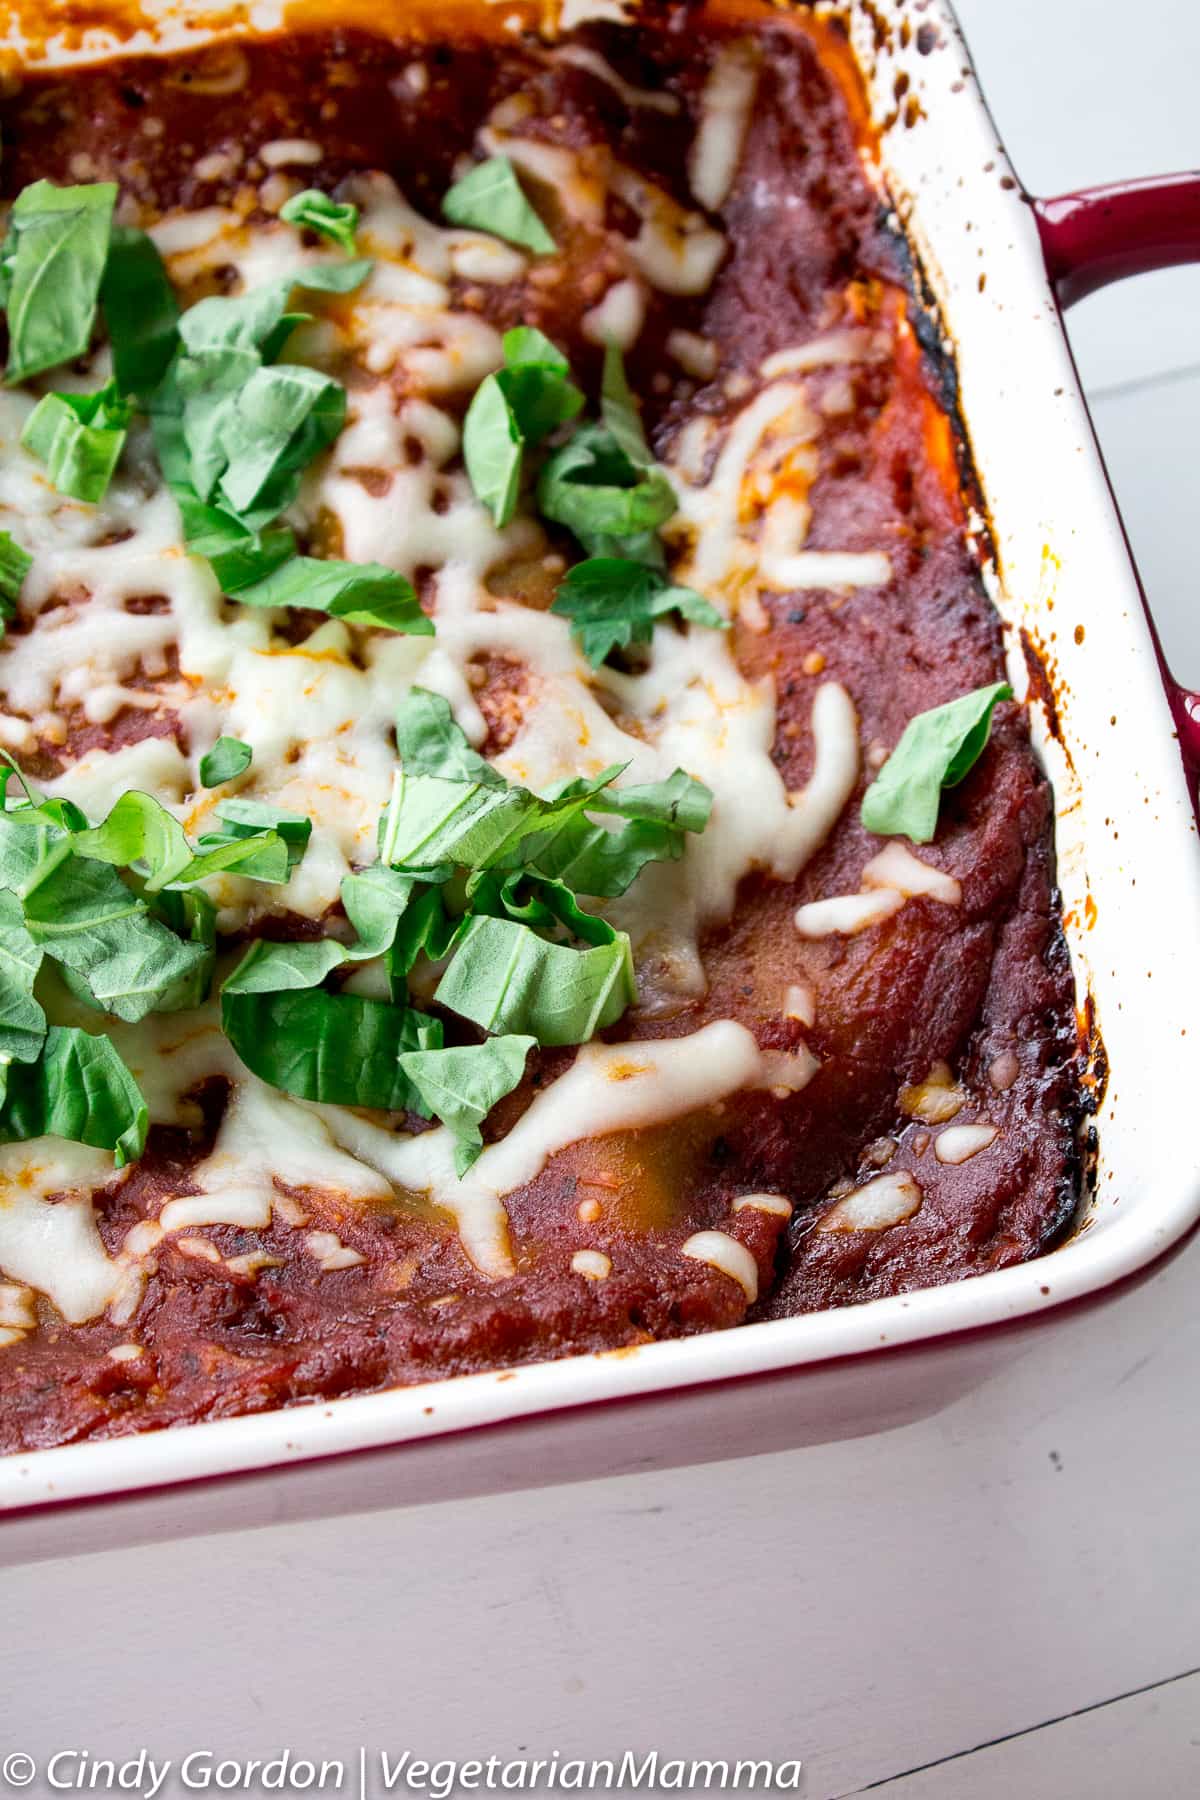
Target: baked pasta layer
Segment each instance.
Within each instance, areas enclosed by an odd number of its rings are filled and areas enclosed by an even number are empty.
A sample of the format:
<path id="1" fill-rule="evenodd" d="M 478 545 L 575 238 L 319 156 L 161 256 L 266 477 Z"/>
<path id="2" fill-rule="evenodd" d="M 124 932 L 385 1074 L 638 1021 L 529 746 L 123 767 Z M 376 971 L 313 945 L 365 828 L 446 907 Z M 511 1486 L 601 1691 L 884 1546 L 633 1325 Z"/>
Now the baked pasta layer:
<path id="1" fill-rule="evenodd" d="M 1032 1258 L 1063 1234 L 1075 1205 L 1079 1070 L 1073 991 L 1053 883 L 1050 794 L 1012 697 L 964 492 L 946 368 L 931 365 L 846 46 L 832 25 L 762 12 L 716 29 L 679 7 L 643 25 L 434 43 L 319 31 L 25 77 L 2 104 L 10 381 L 0 395 L 0 522 L 8 624 L 0 651 L 0 740 L 13 763 L 0 842 L 8 1088 L 0 1123 L 0 1443 L 9 1449 L 125 1432 L 848 1304 Z"/>

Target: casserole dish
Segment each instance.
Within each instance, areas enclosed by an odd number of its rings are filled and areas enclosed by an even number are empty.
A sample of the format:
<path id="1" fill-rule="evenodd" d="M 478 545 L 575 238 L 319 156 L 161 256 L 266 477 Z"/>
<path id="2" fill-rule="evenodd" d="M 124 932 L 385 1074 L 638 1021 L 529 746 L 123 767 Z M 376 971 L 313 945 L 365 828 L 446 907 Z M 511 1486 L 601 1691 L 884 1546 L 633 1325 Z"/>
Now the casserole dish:
<path id="1" fill-rule="evenodd" d="M 275 1459 L 283 1442 L 301 1455 L 395 1440 L 417 1429 L 438 1431 L 590 1398 L 612 1398 L 730 1374 L 764 1372 L 1017 1316 L 1087 1292 L 1143 1263 L 1189 1224 L 1196 1197 L 1176 1169 L 1170 1205 L 1148 1132 L 1169 1077 L 1155 1067 L 1153 1087 L 1130 1050 L 1163 1015 L 1152 994 L 1187 990 L 1186 918 L 1196 874 L 1185 786 L 1169 745 L 1151 759 L 1138 732 L 1138 766 L 1120 760 L 1122 709 L 1148 707 L 1156 679 L 1152 646 L 1133 607 L 1114 592 L 1117 538 L 1097 470 L 1083 476 L 1085 431 L 1045 284 L 1034 281 L 1038 237 L 1006 169 L 995 159 L 983 116 L 973 110 L 948 19 L 886 17 L 875 10 L 854 25 L 872 60 L 871 81 L 889 185 L 958 355 L 961 400 L 998 551 L 1001 611 L 1020 635 L 1013 679 L 1031 688 L 1057 802 L 1059 864 L 1074 966 L 1095 1051 L 1092 1077 L 1100 1094 L 1099 1016 L 1113 1065 L 1130 1071 L 1103 1093 L 1096 1193 L 1077 1236 L 1049 1260 L 989 1274 L 967 1284 L 734 1331 L 718 1337 L 432 1385 L 146 1439 L 14 1459 L 22 1498 L 32 1475 L 83 1493 L 96 1484 L 83 1465 L 129 1468 L 127 1485 Z M 959 159 L 973 143 L 989 180 L 976 191 L 952 183 L 942 190 L 937 154 L 950 132 Z M 1136 873 L 1153 837 L 1162 869 L 1164 832 L 1178 854 L 1166 901 L 1158 885 L 1143 917 Z M 1155 951 L 1137 1002 L 1119 985 L 1130 923 Z M 1047 393 L 1053 398 L 1034 450 L 1000 429 Z M 1045 211 L 1042 228 L 1056 256 L 1070 256 L 1055 215 Z M 992 268 L 988 246 L 1004 242 L 1007 254 Z M 1154 833 L 1140 833 L 1148 808 L 1157 818 Z M 1163 930 L 1162 905 L 1180 909 Z M 1095 824 L 1099 808 L 1120 826 Z M 1039 496 L 1054 492 L 1053 517 Z M 1095 598 L 1113 592 L 1110 609 Z"/>

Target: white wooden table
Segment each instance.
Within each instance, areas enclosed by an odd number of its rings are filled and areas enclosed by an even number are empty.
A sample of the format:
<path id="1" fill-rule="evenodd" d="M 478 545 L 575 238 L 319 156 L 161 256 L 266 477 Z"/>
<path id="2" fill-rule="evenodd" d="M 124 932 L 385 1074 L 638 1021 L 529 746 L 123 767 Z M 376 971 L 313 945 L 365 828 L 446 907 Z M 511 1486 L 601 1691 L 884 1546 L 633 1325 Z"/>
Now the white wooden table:
<path id="1" fill-rule="evenodd" d="M 607 1755 L 655 1744 L 668 1756 L 804 1757 L 808 1800 L 877 1791 L 900 1800 L 1182 1799 L 1200 1789 L 1200 1241 L 1142 1286 L 1041 1336 L 970 1396 L 930 1419 L 876 1436 L 724 1463 L 124 1548 L 8 1570 L 1 1579 L 0 1753 L 78 1747 L 120 1759 L 145 1746 L 161 1758 L 208 1746 L 223 1757 L 356 1757 L 358 1745 L 428 1755 Z M 1200 162 L 1195 79 L 1200 63 L 1200 6 L 1188 1 L 959 0 L 984 83 L 1020 174 L 1038 192 Z M 1156 276 L 1089 300 L 1072 320 L 1073 340 L 1137 552 L 1178 671 L 1200 685 L 1200 610 L 1193 543 L 1200 488 L 1200 269 Z"/>

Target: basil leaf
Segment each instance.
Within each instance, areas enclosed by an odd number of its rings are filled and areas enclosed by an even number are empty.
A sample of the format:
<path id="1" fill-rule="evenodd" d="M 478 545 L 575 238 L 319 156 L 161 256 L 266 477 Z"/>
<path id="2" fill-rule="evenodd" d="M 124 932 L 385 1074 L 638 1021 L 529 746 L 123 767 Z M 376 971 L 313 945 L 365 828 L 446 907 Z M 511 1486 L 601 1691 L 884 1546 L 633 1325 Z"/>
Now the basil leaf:
<path id="1" fill-rule="evenodd" d="M 284 881 L 302 859 L 311 836 L 312 822 L 309 818 L 277 808 L 269 803 L 247 798 L 232 798 L 218 804 L 214 811 L 220 823 L 218 830 L 202 835 L 197 841 L 197 850 L 209 856 L 222 852 L 228 846 L 242 844 L 247 853 L 238 863 L 238 872 L 245 877 L 268 882 Z"/>
<path id="2" fill-rule="evenodd" d="M 604 423 L 618 447 L 637 469 L 650 469 L 653 465 L 653 459 L 646 440 L 637 403 L 626 378 L 622 353 L 618 345 L 610 339 L 606 346 L 602 377 L 601 408 Z"/>
<path id="3" fill-rule="evenodd" d="M 255 940 L 223 984 L 222 995 L 282 992 L 317 987 L 332 970 L 346 962 L 347 948 L 334 938 L 323 938 L 313 941 L 289 941 Z"/>
<path id="4" fill-rule="evenodd" d="M 227 505 L 239 513 L 248 513 L 268 496 L 273 513 L 281 511 L 295 498 L 303 469 L 341 432 L 346 412 L 346 392 L 334 379 L 303 366 L 280 365 L 258 369 L 230 402 L 221 422 L 220 439 L 227 463 L 220 480 L 220 491 Z"/>
<path id="5" fill-rule="evenodd" d="M 538 254 L 551 254 L 557 246 L 522 190 L 513 165 L 507 157 L 496 156 L 476 167 L 449 189 L 442 202 L 443 216 L 453 224 L 491 234 Z"/>
<path id="6" fill-rule="evenodd" d="M 640 788 L 610 789 L 588 799 L 589 810 L 621 815 L 628 821 L 619 830 L 608 829 L 579 814 L 542 843 L 529 846 L 530 857 L 537 870 L 570 886 L 573 891 L 597 897 L 611 897 L 624 893 L 649 861 L 677 860 L 684 852 L 686 832 L 698 833 L 706 827 L 713 798 L 706 786 L 677 769 L 666 781 Z M 558 798 L 569 798 L 587 784 L 571 783 L 559 790 Z"/>
<path id="7" fill-rule="evenodd" d="M 455 1138 L 455 1170 L 461 1178 L 483 1150 L 480 1124 L 498 1101 L 518 1086 L 523 1076 L 527 1054 L 535 1044 L 531 1036 L 509 1035 L 493 1038 L 480 1045 L 405 1052 L 400 1055 L 400 1066 L 419 1096 L 422 1111 L 441 1120 Z"/>
<path id="8" fill-rule="evenodd" d="M 115 382 L 110 382 L 94 394 L 52 393 L 44 396 L 29 415 L 21 436 L 22 445 L 46 464 L 50 480 L 60 493 L 85 502 L 97 502 L 104 496 L 124 445 L 131 407 L 117 395 Z"/>
<path id="9" fill-rule="evenodd" d="M 117 1168 L 141 1156 L 148 1131 L 148 1109 L 136 1082 L 109 1039 L 74 1028 L 49 1026 L 43 1048 L 36 1061 L 11 1065 L 7 1093 L 0 1114 L 0 1141 L 25 1141 L 49 1134 L 114 1152 Z"/>
<path id="10" fill-rule="evenodd" d="M 447 866 L 471 869 L 518 866 L 525 859 L 525 840 L 559 827 L 582 810 L 592 795 L 621 773 L 621 765 L 615 765 L 565 799 L 547 802 L 521 788 L 498 788 L 489 782 L 449 781 L 426 775 L 406 776 L 401 770 L 394 779 L 392 796 L 380 826 L 380 855 L 383 862 L 435 878 L 431 872 Z"/>
<path id="11" fill-rule="evenodd" d="M 0 529 L 0 639 L 4 634 L 4 622 L 16 616 L 21 589 L 33 561 L 32 557 L 16 543 L 8 531 Z"/>
<path id="12" fill-rule="evenodd" d="M 547 1046 L 579 1044 L 616 1020 L 636 1001 L 637 992 L 628 937 L 620 932 L 610 944 L 579 950 L 547 941 L 525 925 L 505 918 L 476 917 L 466 930 L 436 990 L 435 1001 L 491 1032 L 530 1034 Z"/>
<path id="13" fill-rule="evenodd" d="M 449 913 L 446 909 L 443 886 L 432 885 L 419 888 L 398 922 L 393 942 L 388 954 L 388 969 L 394 992 L 401 990 L 405 979 L 422 953 L 432 964 L 441 961 L 450 951 L 459 934 L 466 927 L 463 918 Z"/>
<path id="14" fill-rule="evenodd" d="M 209 953 L 202 958 L 198 958 L 190 979 L 180 984 L 176 991 L 177 999 L 174 1009 L 185 1010 L 199 1006 L 207 1000 L 213 967 L 217 910 L 214 904 L 202 890 L 194 887 L 163 889 L 149 898 L 151 915 L 180 937 Z"/>
<path id="15" fill-rule="evenodd" d="M 420 930 L 420 901 L 413 898 L 416 886 L 412 879 L 380 864 L 375 864 L 360 873 L 344 876 L 340 890 L 341 900 L 347 916 L 357 935 L 357 942 L 350 952 L 351 960 L 385 955 L 390 990 L 393 1000 L 405 998 L 404 978 L 415 957 L 415 952 L 405 960 L 405 952 L 396 950 L 399 936 L 404 927 Z"/>
<path id="16" fill-rule="evenodd" d="M 662 556 L 653 541 L 640 542 L 674 514 L 678 507 L 671 485 L 660 469 L 640 470 L 605 425 L 583 425 L 546 463 L 538 483 L 537 504 L 544 516 L 567 527 L 593 556 L 613 555 L 619 545 L 638 540 L 642 560 Z"/>
<path id="17" fill-rule="evenodd" d="M 294 195 L 286 201 L 279 213 L 281 219 L 302 229 L 309 229 L 335 242 L 351 256 L 354 252 L 359 213 L 358 207 L 351 203 L 337 203 L 320 190 L 310 189 Z"/>
<path id="18" fill-rule="evenodd" d="M 341 885 L 342 904 L 359 937 L 352 946 L 333 938 L 287 942 L 255 940 L 224 984 L 223 992 L 229 994 L 270 992 L 317 987 L 333 970 L 345 964 L 370 959 L 389 952 L 400 920 L 407 907 L 414 882 L 377 865 L 359 875 L 346 876 Z"/>
<path id="19" fill-rule="evenodd" d="M 349 623 L 415 635 L 434 635 L 434 621 L 422 611 L 415 591 L 404 576 L 377 563 L 358 564 L 334 559 L 295 557 L 252 585 L 238 590 L 235 597 L 240 604 L 266 607 L 291 606 L 324 612 Z"/>
<path id="20" fill-rule="evenodd" d="M 276 832 L 269 827 L 252 834 L 210 844 L 195 855 L 178 820 L 152 795 L 130 789 L 115 802 L 106 819 L 99 825 L 73 832 L 70 845 L 76 855 L 117 867 L 134 868 L 144 877 L 144 894 L 153 895 L 166 886 L 183 887 L 230 869 L 247 876 L 249 864 L 268 869 L 267 879 L 279 881 L 287 878 L 288 849 Z"/>
<path id="21" fill-rule="evenodd" d="M 561 924 L 581 940 L 592 945 L 612 944 L 617 933 L 608 922 L 580 907 L 575 892 L 563 882 L 528 870 L 517 870 L 507 875 L 486 869 L 470 877 L 466 886 L 471 913 L 510 918 L 538 929 L 552 929 Z"/>
<path id="22" fill-rule="evenodd" d="M 351 261 L 312 264 L 295 273 L 235 296 L 208 296 L 184 311 L 178 330 L 185 350 L 192 353 L 223 348 L 257 349 L 264 363 L 272 362 L 282 347 L 281 327 L 287 322 L 289 331 L 307 315 L 286 313 L 287 305 L 293 289 L 344 294 L 356 289 L 370 274 L 374 264 L 369 258 Z"/>
<path id="23" fill-rule="evenodd" d="M 203 787 L 212 788 L 234 779 L 250 767 L 253 755 L 251 746 L 231 736 L 221 735 L 210 750 L 201 757 L 199 767 L 200 782 Z"/>
<path id="24" fill-rule="evenodd" d="M 299 1098 L 319 1102 L 400 1111 L 421 1109 L 420 1097 L 400 1066 L 399 1057 L 406 1051 L 440 1047 L 442 1026 L 437 1020 L 407 1008 L 350 995 L 331 995 L 318 988 L 286 992 L 222 994 L 222 1021 L 225 1032 L 241 1059 L 259 1078 Z"/>
<path id="25" fill-rule="evenodd" d="M 197 943 L 185 944 L 151 914 L 147 904 L 124 884 L 115 869 L 72 855 L 52 865 L 31 885 L 24 899 L 24 921 L 33 941 L 75 978 L 71 991 L 129 1022 L 136 1022 L 152 1011 L 178 1010 L 192 990 L 200 970 L 211 964 L 211 951 Z"/>
<path id="26" fill-rule="evenodd" d="M 599 666 L 613 650 L 651 642 L 655 620 L 675 612 L 688 621 L 719 629 L 728 629 L 728 621 L 701 595 L 685 587 L 675 586 L 652 568 L 620 557 L 594 557 L 571 568 L 558 590 L 550 611 L 571 620 L 572 634 L 592 666 Z"/>
<path id="27" fill-rule="evenodd" d="M 714 797 L 705 784 L 678 768 L 664 780 L 649 784 L 607 788 L 587 802 L 591 810 L 613 814 L 629 820 L 652 822 L 673 826 L 690 833 L 701 833 L 708 825 Z M 553 798 L 569 798 L 587 784 L 576 781 L 563 785 Z"/>
<path id="28" fill-rule="evenodd" d="M 84 354 L 89 345 L 108 248 L 117 189 L 113 182 L 59 188 L 45 180 L 22 189 L 11 209 L 6 238 L 0 253 L 9 332 L 9 359 L 5 379 L 10 385 Z"/>
<path id="29" fill-rule="evenodd" d="M 70 854 L 69 824 L 65 827 L 51 814 L 50 807 L 18 802 L 15 806 L 7 804 L 7 793 L 5 809 L 0 815 L 0 888 L 8 889 L 22 898 Z M 86 828 L 86 819 L 78 816 Z"/>
<path id="30" fill-rule="evenodd" d="M 191 539 L 216 533 L 216 553 L 229 553 L 238 589 L 266 574 L 281 560 L 282 538 L 274 537 L 265 563 L 255 535 L 294 499 L 303 468 L 336 434 L 344 417 L 345 392 L 329 378 L 295 365 L 272 366 L 292 329 L 310 315 L 286 311 L 293 288 L 343 293 L 362 283 L 374 265 L 367 259 L 315 265 L 239 296 L 210 296 L 188 309 L 178 323 L 179 347 L 151 399 L 150 408 L 160 465 L 181 503 L 209 504 L 220 482 L 232 516 L 194 515 Z"/>
<path id="31" fill-rule="evenodd" d="M 424 774 L 435 775 L 444 780 L 476 783 L 499 788 L 508 786 L 503 775 L 473 748 L 453 717 L 449 703 L 440 695 L 414 686 L 401 702 L 396 719 L 397 748 L 406 775 Z"/>
<path id="32" fill-rule="evenodd" d="M 120 868 L 142 862 L 150 872 L 145 886 L 150 893 L 174 879 L 190 862 L 192 853 L 181 824 L 163 805 L 150 795 L 132 789 L 119 797 L 102 823 L 74 834 L 71 847 L 77 855 Z"/>
<path id="33" fill-rule="evenodd" d="M 242 520 L 221 507 L 205 505 L 192 494 L 178 491 L 176 496 L 179 504 L 185 540 L 190 553 L 204 557 L 210 564 L 223 592 L 234 596 L 264 579 L 295 555 L 295 536 L 289 528 L 250 531 Z"/>
<path id="34" fill-rule="evenodd" d="M 569 380 L 569 363 L 552 342 L 535 327 L 517 327 L 504 334 L 505 366 L 485 379 L 474 396 L 464 421 L 463 444 L 464 460 L 477 498 L 489 508 L 498 527 L 511 521 L 518 497 L 524 447 L 535 444 L 578 413 L 585 397 Z"/>
<path id="35" fill-rule="evenodd" d="M 120 393 L 148 396 L 161 380 L 177 345 L 180 310 L 162 258 L 151 238 L 141 230 L 119 225 L 113 227 L 100 292 L 100 301 L 112 349 L 114 377 Z"/>
<path id="36" fill-rule="evenodd" d="M 463 432 L 463 453 L 467 472 L 476 496 L 491 513 L 496 525 L 501 528 L 510 522 L 515 512 L 519 490 L 523 456 L 523 440 L 512 407 L 495 374 L 487 376 L 475 392 L 465 418 Z"/>
<path id="37" fill-rule="evenodd" d="M 962 781 L 982 754 L 988 739 L 994 707 L 1000 700 L 1013 698 L 1009 684 L 1001 681 L 914 716 L 907 725 L 898 744 L 863 797 L 861 816 L 867 830 L 882 835 L 904 835 L 916 843 L 929 843 L 936 834 L 941 791 Z"/>
<path id="38" fill-rule="evenodd" d="M 584 404 L 584 395 L 571 381 L 568 360 L 543 333 L 533 327 L 515 327 L 503 336 L 504 366 L 494 377 L 507 399 L 520 436 L 527 445 L 537 444 L 559 426 L 576 416 Z"/>
<path id="39" fill-rule="evenodd" d="M 47 1031 L 47 1021 L 42 1007 L 34 997 L 34 985 L 44 954 L 26 929 L 20 901 L 15 894 L 0 889 L 0 1065 L 0 1098 L 7 1078 L 7 1065 L 14 1061 L 29 1063 L 39 1056 Z"/>

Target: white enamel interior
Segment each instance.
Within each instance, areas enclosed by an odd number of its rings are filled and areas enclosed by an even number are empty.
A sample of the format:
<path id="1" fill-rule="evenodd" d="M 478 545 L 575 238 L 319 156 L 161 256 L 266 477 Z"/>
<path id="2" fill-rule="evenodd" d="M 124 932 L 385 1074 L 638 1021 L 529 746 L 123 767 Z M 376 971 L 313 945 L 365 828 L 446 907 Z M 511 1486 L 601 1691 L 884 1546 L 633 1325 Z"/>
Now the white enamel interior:
<path id="1" fill-rule="evenodd" d="M 1055 741 L 1035 705 L 1033 728 L 1056 789 L 1060 875 L 1079 993 L 1092 995 L 1112 1072 L 1096 1123 L 1100 1147 L 1096 1192 L 1080 1231 L 1052 1256 L 965 1282 L 850 1308 L 599 1356 L 589 1356 L 120 1440 L 49 1450 L 0 1460 L 0 1508 L 128 1490 L 416 1439 L 556 1409 L 827 1361 L 1034 1314 L 1095 1291 L 1148 1264 L 1200 1217 L 1200 1169 L 1176 1125 L 1194 1103 L 1188 1014 L 1200 989 L 1200 866 L 1196 829 L 1141 600 L 1042 264 L 1037 235 L 982 103 L 949 7 L 880 0 L 852 20 L 879 120 L 893 112 L 895 76 L 905 71 L 922 114 L 911 128 L 898 121 L 884 132 L 884 167 L 954 342 L 965 418 L 993 529 L 1001 576 L 997 604 L 1009 630 L 1014 686 L 1024 695 L 1028 682 L 1015 633 L 1029 626 L 1051 655 L 1063 741 Z M 902 20 L 933 27 L 940 42 L 929 54 L 899 42 Z M 894 47 L 875 51 L 875 19 L 896 27 Z M 84 53 L 110 48 L 93 36 Z M 269 25 L 275 5 L 255 17 Z M 162 5 L 164 20 L 184 10 Z"/>

